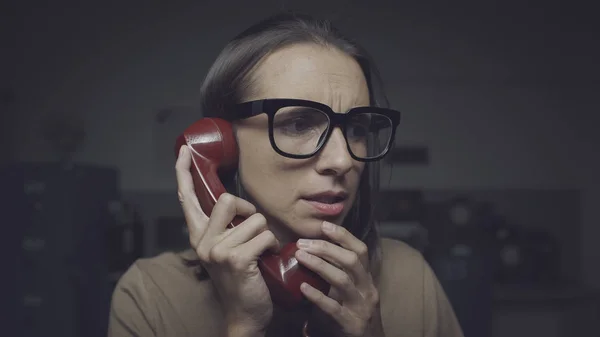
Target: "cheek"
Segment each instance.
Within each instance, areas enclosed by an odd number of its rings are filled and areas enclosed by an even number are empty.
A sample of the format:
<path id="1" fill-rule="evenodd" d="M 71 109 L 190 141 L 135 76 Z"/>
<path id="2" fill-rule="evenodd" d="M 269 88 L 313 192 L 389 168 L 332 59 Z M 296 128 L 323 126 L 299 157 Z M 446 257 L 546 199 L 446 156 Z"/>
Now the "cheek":
<path id="1" fill-rule="evenodd" d="M 355 167 L 355 171 L 354 169 L 355 174 L 353 174 L 351 179 L 353 179 L 351 182 L 354 192 L 357 192 L 360 184 L 360 180 L 363 175 L 364 167 L 364 163 L 357 163 Z M 369 177 L 364 177 L 365 179 L 369 179 Z"/>
<path id="2" fill-rule="evenodd" d="M 272 160 L 270 152 L 266 146 L 269 145 L 268 139 L 264 139 L 260 133 L 252 131 L 239 131 L 236 138 L 237 138 L 239 153 L 239 169 L 241 174 L 251 181 L 260 177 L 260 175 L 268 173 L 268 168 L 271 167 L 270 162 Z"/>
<path id="3" fill-rule="evenodd" d="M 243 180 L 246 191 L 255 201 L 264 204 L 265 200 L 277 200 L 286 194 L 282 193 L 289 188 L 290 174 L 293 173 L 284 170 L 285 160 L 274 151 L 272 149 L 267 135 L 257 134 L 254 132 L 238 132 L 239 156 L 239 173 Z"/>

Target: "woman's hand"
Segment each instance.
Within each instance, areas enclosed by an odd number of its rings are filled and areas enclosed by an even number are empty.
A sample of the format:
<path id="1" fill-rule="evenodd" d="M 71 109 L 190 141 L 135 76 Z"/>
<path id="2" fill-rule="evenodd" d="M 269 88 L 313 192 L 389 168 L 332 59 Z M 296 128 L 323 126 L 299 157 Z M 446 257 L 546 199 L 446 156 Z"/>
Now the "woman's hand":
<path id="1" fill-rule="evenodd" d="M 303 294 L 334 322 L 334 331 L 328 332 L 340 336 L 349 336 L 358 337 L 373 336 L 374 330 L 381 331 L 380 322 L 372 322 L 373 317 L 378 319 L 379 294 L 369 271 L 369 262 L 367 246 L 344 228 L 325 221 L 322 226 L 324 235 L 332 242 L 322 240 L 299 240 L 297 244 L 300 249 L 296 253 L 297 260 L 302 264 L 320 275 L 331 284 L 331 292 L 327 295 L 307 284 L 303 284 L 301 288 Z M 309 320 L 309 331 L 311 325 Z"/>
<path id="2" fill-rule="evenodd" d="M 199 205 L 190 171 L 192 161 L 188 146 L 182 146 L 176 165 L 178 193 L 188 227 L 190 242 L 208 273 L 221 298 L 225 311 L 225 318 L 228 328 L 228 334 L 238 336 L 259 336 L 263 334 L 272 317 L 273 309 L 269 291 L 258 268 L 257 259 L 265 251 L 269 249 L 277 250 L 279 245 L 273 233 L 268 230 L 265 218 L 249 202 L 226 193 L 221 195 L 214 207 L 210 217 L 206 216 Z M 244 222 L 232 229 L 226 227 L 237 214 L 247 218 Z"/>

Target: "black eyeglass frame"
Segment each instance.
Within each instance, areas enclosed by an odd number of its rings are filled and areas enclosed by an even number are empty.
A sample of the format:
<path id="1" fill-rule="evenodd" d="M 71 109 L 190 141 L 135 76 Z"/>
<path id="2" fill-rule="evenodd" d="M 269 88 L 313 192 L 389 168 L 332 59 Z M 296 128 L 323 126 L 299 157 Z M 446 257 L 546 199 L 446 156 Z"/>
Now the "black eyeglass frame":
<path id="1" fill-rule="evenodd" d="M 363 162 L 371 162 L 379 160 L 386 156 L 394 142 L 396 131 L 401 119 L 401 111 L 379 107 L 367 106 L 355 107 L 349 110 L 345 113 L 335 113 L 332 108 L 324 104 L 308 100 L 281 98 L 276 99 L 264 99 L 245 102 L 236 105 L 236 114 L 238 118 L 243 119 L 259 115 L 263 113 L 267 114 L 268 120 L 269 139 L 272 147 L 277 153 L 285 157 L 296 159 L 307 159 L 317 154 L 328 141 L 333 131 L 336 127 L 340 127 L 344 136 L 349 154 L 355 160 Z M 285 152 L 278 148 L 275 141 L 273 132 L 274 128 L 274 117 L 277 111 L 283 108 L 292 106 L 313 108 L 323 112 L 328 116 L 329 124 L 325 135 L 312 153 L 301 155 L 292 154 Z M 367 158 L 361 158 L 356 156 L 351 149 L 346 134 L 346 128 L 347 122 L 351 117 L 363 113 L 376 113 L 389 118 L 392 124 L 392 128 L 390 137 L 383 151 L 378 156 Z"/>

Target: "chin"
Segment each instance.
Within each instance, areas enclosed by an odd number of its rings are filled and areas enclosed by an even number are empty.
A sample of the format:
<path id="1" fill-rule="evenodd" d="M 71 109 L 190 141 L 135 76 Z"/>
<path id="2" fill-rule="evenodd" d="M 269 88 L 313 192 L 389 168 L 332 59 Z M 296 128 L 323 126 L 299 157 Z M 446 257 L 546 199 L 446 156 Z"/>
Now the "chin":
<path id="1" fill-rule="evenodd" d="M 313 239 L 319 239 L 325 237 L 323 233 L 322 228 L 323 221 L 327 221 L 335 224 L 341 226 L 343 223 L 344 217 L 339 217 L 333 218 L 316 218 L 312 217 L 307 219 L 297 221 L 295 225 L 291 226 L 292 231 L 300 238 Z"/>
<path id="2" fill-rule="evenodd" d="M 318 239 L 323 237 L 323 233 L 321 228 L 322 222 L 321 220 L 312 219 L 305 222 L 299 223 L 298 222 L 298 226 L 292 229 L 299 238 L 314 239 Z"/>

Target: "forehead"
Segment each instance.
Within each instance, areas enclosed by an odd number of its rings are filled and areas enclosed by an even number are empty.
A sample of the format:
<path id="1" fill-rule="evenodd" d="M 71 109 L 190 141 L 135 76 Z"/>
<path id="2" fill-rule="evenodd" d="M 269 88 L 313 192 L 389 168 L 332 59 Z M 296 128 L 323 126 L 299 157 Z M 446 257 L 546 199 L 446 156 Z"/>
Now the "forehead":
<path id="1" fill-rule="evenodd" d="M 294 98 L 311 100 L 331 106 L 335 111 L 344 111 L 356 106 L 369 105 L 369 96 L 368 89 L 364 75 L 358 63 L 351 57 L 335 48 L 322 46 L 314 44 L 297 44 L 280 49 L 268 55 L 258 66 L 253 74 L 253 94 L 251 99 L 276 98 Z"/>

